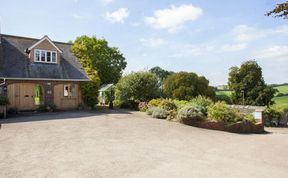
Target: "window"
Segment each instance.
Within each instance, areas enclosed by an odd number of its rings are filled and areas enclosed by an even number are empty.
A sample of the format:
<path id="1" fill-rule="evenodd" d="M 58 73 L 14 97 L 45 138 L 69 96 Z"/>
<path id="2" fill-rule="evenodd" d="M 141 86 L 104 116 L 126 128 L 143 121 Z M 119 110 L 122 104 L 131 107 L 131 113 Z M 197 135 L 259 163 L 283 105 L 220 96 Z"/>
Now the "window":
<path id="1" fill-rule="evenodd" d="M 36 62 L 39 62 L 40 60 L 40 52 L 41 51 L 37 50 L 36 49 L 34 58 Z"/>
<path id="2" fill-rule="evenodd" d="M 77 97 L 77 92 L 76 94 L 77 90 L 75 85 L 64 85 L 64 90 L 63 95 L 64 97 L 68 97 L 72 98 L 73 97 Z"/>
<path id="3" fill-rule="evenodd" d="M 35 49 L 34 52 L 34 61 L 36 62 L 51 63 L 57 63 L 57 53 L 55 51 L 51 51 L 43 50 Z"/>
<path id="4" fill-rule="evenodd" d="M 49 51 L 47 51 L 47 62 L 51 62 L 51 52 Z"/>

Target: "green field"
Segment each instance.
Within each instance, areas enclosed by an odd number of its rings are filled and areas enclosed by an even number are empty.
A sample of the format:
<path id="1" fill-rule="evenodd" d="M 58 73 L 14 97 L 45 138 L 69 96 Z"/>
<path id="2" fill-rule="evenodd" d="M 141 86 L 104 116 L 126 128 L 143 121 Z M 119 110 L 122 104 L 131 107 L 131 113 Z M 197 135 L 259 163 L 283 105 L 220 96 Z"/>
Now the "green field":
<path id="1" fill-rule="evenodd" d="M 279 92 L 284 94 L 288 94 L 288 85 L 283 85 L 285 86 L 274 87 L 274 88 L 279 90 Z"/>
<path id="2" fill-rule="evenodd" d="M 281 97 L 274 97 L 273 99 L 275 102 L 274 106 L 277 107 L 284 108 L 288 108 L 288 96 L 283 96 Z"/>
<path id="3" fill-rule="evenodd" d="M 273 101 L 275 101 L 275 102 L 274 106 L 277 107 L 284 108 L 288 108 L 288 96 L 283 96 L 281 97 L 275 97 L 274 96 Z M 288 85 L 284 85 L 282 86 L 275 87 L 273 88 L 280 90 L 278 91 L 284 94 L 288 94 Z M 231 91 L 216 91 L 216 95 L 220 95 L 223 94 L 229 96 L 231 96 Z"/>

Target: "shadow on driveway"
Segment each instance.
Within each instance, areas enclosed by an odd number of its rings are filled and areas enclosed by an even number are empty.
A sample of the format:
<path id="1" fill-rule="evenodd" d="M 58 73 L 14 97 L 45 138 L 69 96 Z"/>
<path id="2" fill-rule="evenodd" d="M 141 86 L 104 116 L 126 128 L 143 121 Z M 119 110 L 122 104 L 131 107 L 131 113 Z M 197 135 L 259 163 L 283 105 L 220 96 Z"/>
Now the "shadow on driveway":
<path id="1" fill-rule="evenodd" d="M 114 109 L 116 110 L 107 110 L 87 111 L 68 111 L 54 112 L 48 113 L 50 112 L 45 113 L 35 112 L 22 112 L 18 114 L 11 116 L 6 119 L 2 119 L 0 120 L 0 124 L 20 123 L 23 122 L 43 121 L 48 120 L 54 120 L 69 119 L 78 118 L 80 119 L 86 117 L 97 116 L 111 114 L 131 114 L 131 110 L 118 109 Z"/>

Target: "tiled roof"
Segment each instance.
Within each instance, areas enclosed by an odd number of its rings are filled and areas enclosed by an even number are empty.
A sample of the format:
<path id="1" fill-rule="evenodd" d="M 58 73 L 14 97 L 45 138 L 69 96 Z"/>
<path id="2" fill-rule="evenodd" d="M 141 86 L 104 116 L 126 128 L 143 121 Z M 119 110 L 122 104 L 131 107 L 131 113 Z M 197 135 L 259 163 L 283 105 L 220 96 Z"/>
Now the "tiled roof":
<path id="1" fill-rule="evenodd" d="M 68 43 L 57 42 L 53 42 L 57 47 L 63 51 L 61 55 L 61 60 L 60 64 L 35 63 L 31 63 L 25 54 L 25 50 L 31 46 L 39 41 L 39 39 L 37 39 L 7 35 L 1 35 L 0 54 L 0 77 L 8 78 L 31 79 L 40 79 L 65 80 L 74 80 L 76 81 L 89 80 L 88 76 L 84 71 L 81 65 L 73 54 L 70 49 L 72 44 Z"/>

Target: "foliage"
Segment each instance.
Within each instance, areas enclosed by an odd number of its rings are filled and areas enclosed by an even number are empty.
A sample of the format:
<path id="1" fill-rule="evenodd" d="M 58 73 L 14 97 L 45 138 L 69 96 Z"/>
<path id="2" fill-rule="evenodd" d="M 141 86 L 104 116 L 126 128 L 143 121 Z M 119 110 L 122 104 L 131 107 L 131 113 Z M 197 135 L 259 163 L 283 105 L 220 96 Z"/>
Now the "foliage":
<path id="1" fill-rule="evenodd" d="M 204 116 L 205 117 L 204 115 L 197 107 L 193 106 L 186 106 L 182 108 L 178 111 L 178 115 L 177 116 L 179 121 L 183 123 L 185 123 L 185 122 L 190 120 L 195 121 L 203 120 Z"/>
<path id="2" fill-rule="evenodd" d="M 157 107 L 155 108 L 154 109 L 152 113 L 152 117 L 155 118 L 162 119 L 166 119 L 168 115 L 166 110 L 162 108 Z"/>
<path id="3" fill-rule="evenodd" d="M 229 80 L 228 84 L 230 89 L 233 90 L 232 97 L 233 104 L 234 103 L 239 104 L 250 105 L 263 106 L 267 105 L 268 106 L 272 104 L 273 104 L 272 98 L 273 98 L 276 91 L 276 90 L 271 87 L 266 85 L 262 76 L 262 70 L 260 66 L 258 65 L 256 61 L 247 61 L 240 66 L 240 68 L 236 67 L 232 67 L 230 70 L 229 75 Z"/>
<path id="4" fill-rule="evenodd" d="M 242 119 L 242 117 L 238 110 L 235 109 L 230 107 L 223 102 L 216 102 L 215 104 L 208 107 L 208 119 L 214 121 L 233 122 L 231 123 L 236 122 Z"/>
<path id="5" fill-rule="evenodd" d="M 158 80 L 156 75 L 151 73 L 152 72 L 134 72 L 136 73 L 131 73 L 127 75 L 120 79 L 116 86 L 116 98 L 122 100 L 120 101 L 131 100 L 137 101 L 136 100 L 142 101 L 146 101 L 159 95 L 159 87 Z"/>
<path id="6" fill-rule="evenodd" d="M 169 110 L 171 111 L 167 111 L 168 117 L 167 115 L 167 120 L 171 121 L 172 120 L 177 118 L 177 110 Z"/>
<path id="7" fill-rule="evenodd" d="M 98 39 L 94 36 L 90 37 L 84 35 L 84 36 L 77 37 L 72 46 L 72 51 L 76 57 L 77 57 L 84 68 L 88 68 L 94 71 L 97 71 L 101 80 L 101 84 L 116 83 L 121 78 L 123 70 L 125 69 L 127 64 L 123 55 L 118 48 L 114 47 L 109 47 L 108 42 L 104 39 Z"/>
<path id="8" fill-rule="evenodd" d="M 177 108 L 177 106 L 175 104 L 172 100 L 164 99 L 160 102 L 159 107 L 167 111 L 174 110 L 178 109 Z"/>
<path id="9" fill-rule="evenodd" d="M 223 101 L 228 104 L 232 104 L 232 102 L 231 98 L 227 95 L 223 94 L 218 94 L 220 95 L 216 95 L 215 99 L 217 100 L 215 101 Z"/>
<path id="10" fill-rule="evenodd" d="M 147 111 L 146 109 L 146 114 L 149 115 L 153 115 L 151 114 L 155 111 L 153 110 L 157 110 L 155 109 L 159 107 L 148 107 Z"/>
<path id="11" fill-rule="evenodd" d="M 10 104 L 8 97 L 4 96 L 0 96 L 0 106 L 3 105 L 1 106 L 5 105 L 3 106 L 8 105 Z"/>
<path id="12" fill-rule="evenodd" d="M 169 97 L 174 99 L 183 100 L 189 100 L 199 95 L 207 96 L 213 98 L 215 95 L 214 88 L 209 86 L 209 82 L 206 78 L 202 76 L 198 76 L 197 74 L 190 72 L 192 73 L 184 72 L 178 72 L 180 73 L 175 73 L 171 75 L 170 75 L 165 79 L 163 89 L 164 87 L 164 93 Z"/>
<path id="13" fill-rule="evenodd" d="M 140 102 L 138 105 L 138 107 L 139 111 L 144 112 L 146 112 L 147 108 L 148 110 L 148 106 L 147 102 Z"/>
<path id="14" fill-rule="evenodd" d="M 40 105 L 37 109 L 39 112 L 43 112 L 54 111 L 56 110 L 56 105 L 53 103 L 47 103 L 49 104 L 44 104 Z"/>
<path id="15" fill-rule="evenodd" d="M 174 103 L 177 107 L 177 109 L 180 109 L 187 105 L 189 102 L 185 100 L 173 100 Z"/>
<path id="16" fill-rule="evenodd" d="M 136 101 L 132 100 L 127 100 L 123 101 L 120 101 L 119 106 L 119 108 L 123 109 L 127 109 L 138 110 L 138 103 Z"/>
<path id="17" fill-rule="evenodd" d="M 244 116 L 244 120 L 247 121 L 251 122 L 252 123 L 256 123 L 255 116 L 254 118 L 253 114 L 249 113 L 251 114 L 247 114 Z"/>
<path id="18" fill-rule="evenodd" d="M 273 13 L 274 17 L 281 17 L 288 18 L 288 1 L 283 3 L 277 4 L 277 6 L 275 8 L 267 13 L 266 14 L 267 16 L 271 16 Z"/>
<path id="19" fill-rule="evenodd" d="M 81 93 L 83 102 L 88 106 L 92 108 L 98 103 L 98 90 L 100 82 L 99 77 L 98 79 L 95 75 L 95 78 L 89 78 L 92 80 L 88 82 L 81 82 L 80 85 Z"/>
<path id="20" fill-rule="evenodd" d="M 280 124 L 279 123 L 281 117 L 281 113 L 275 109 L 271 108 L 267 108 L 264 112 L 265 126 L 272 126 L 276 127 Z"/>
<path id="21" fill-rule="evenodd" d="M 160 105 L 162 99 L 153 99 L 149 101 L 148 104 L 149 107 L 154 107 L 152 106 L 157 107 Z"/>
<path id="22" fill-rule="evenodd" d="M 151 68 L 149 71 L 155 74 L 156 74 L 156 75 L 160 80 L 161 83 L 170 75 L 174 73 L 175 72 L 165 70 L 161 68 L 158 66 Z"/>
<path id="23" fill-rule="evenodd" d="M 214 103 L 212 100 L 206 97 L 202 96 L 198 96 L 196 97 L 191 100 L 191 104 L 199 108 L 203 113 L 203 114 L 207 115 L 207 111 L 208 107 Z"/>

